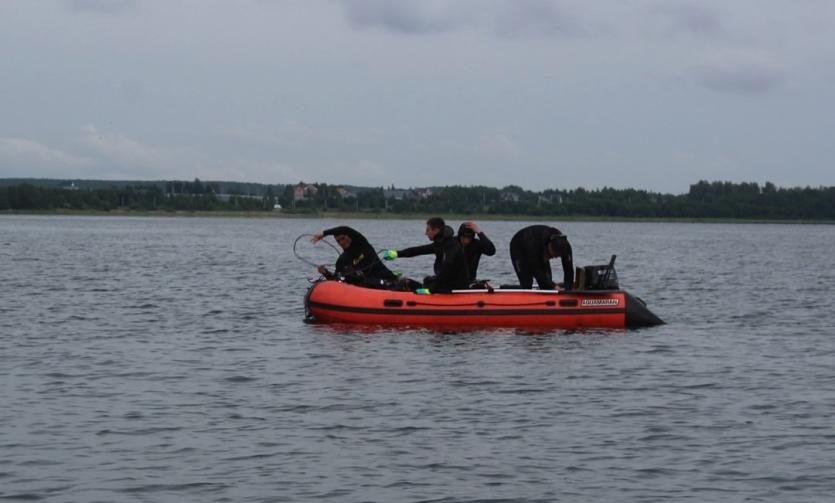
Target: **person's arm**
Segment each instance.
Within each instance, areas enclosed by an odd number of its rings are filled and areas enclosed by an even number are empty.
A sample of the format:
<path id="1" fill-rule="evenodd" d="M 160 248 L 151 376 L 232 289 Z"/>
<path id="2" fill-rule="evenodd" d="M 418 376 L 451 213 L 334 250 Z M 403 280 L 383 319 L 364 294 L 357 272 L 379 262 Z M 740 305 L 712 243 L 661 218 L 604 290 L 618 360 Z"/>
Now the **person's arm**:
<path id="1" fill-rule="evenodd" d="M 480 246 L 482 254 L 489 256 L 495 255 L 496 251 L 495 245 L 492 242 L 485 234 L 484 232 L 479 232 L 478 234 Z"/>
<path id="2" fill-rule="evenodd" d="M 434 243 L 429 243 L 429 244 L 407 248 L 402 250 L 397 250 L 396 253 L 397 257 L 412 257 L 416 256 L 434 254 L 435 252 L 435 247 Z"/>
<path id="3" fill-rule="evenodd" d="M 320 234 L 323 236 L 332 236 L 345 235 L 349 237 L 352 241 L 352 243 L 361 244 L 367 243 L 366 238 L 360 233 L 354 229 L 350 227 L 346 226 L 340 226 L 325 230 Z"/>
<path id="4" fill-rule="evenodd" d="M 574 285 L 574 276 L 573 255 L 570 244 L 567 243 L 567 253 L 563 252 L 561 256 L 561 261 L 564 273 L 564 280 L 563 284 L 566 291 L 572 290 Z"/>
<path id="5" fill-rule="evenodd" d="M 540 289 L 551 290 L 555 289 L 557 285 L 552 279 L 551 269 L 549 262 L 542 262 L 541 259 L 533 263 L 532 273 Z"/>

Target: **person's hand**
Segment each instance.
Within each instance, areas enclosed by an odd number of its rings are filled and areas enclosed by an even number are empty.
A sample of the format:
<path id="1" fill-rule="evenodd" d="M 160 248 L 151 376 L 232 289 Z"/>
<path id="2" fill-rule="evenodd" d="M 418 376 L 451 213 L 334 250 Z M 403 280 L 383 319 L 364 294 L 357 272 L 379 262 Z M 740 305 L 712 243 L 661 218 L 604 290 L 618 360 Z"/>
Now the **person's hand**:
<path id="1" fill-rule="evenodd" d="M 313 243 L 317 243 L 318 242 L 324 238 L 324 236 L 323 232 L 319 232 L 311 237 L 310 241 Z"/>
<path id="2" fill-rule="evenodd" d="M 383 254 L 383 256 L 384 260 L 389 261 L 395 260 L 398 256 L 398 255 L 396 250 L 385 250 Z"/>
<path id="3" fill-rule="evenodd" d="M 320 274 L 324 275 L 328 275 L 329 273 L 329 272 L 325 265 L 319 265 L 317 269 Z"/>
<path id="4" fill-rule="evenodd" d="M 468 221 L 464 224 L 471 230 L 476 234 L 482 233 L 480 227 L 474 222 L 472 221 Z"/>

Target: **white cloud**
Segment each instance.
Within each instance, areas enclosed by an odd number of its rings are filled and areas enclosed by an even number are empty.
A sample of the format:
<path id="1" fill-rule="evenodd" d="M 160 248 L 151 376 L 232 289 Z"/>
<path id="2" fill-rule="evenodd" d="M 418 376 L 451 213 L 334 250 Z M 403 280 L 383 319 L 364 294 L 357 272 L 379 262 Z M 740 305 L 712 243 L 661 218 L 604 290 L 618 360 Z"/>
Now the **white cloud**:
<path id="1" fill-rule="evenodd" d="M 89 166 L 93 163 L 88 159 L 68 153 L 33 140 L 21 138 L 0 138 L 0 173 L 6 172 L 5 175 L 28 176 L 42 176 L 46 174 L 54 175 L 63 171 L 84 168 Z"/>
<path id="2" fill-rule="evenodd" d="M 100 130 L 96 125 L 87 125 L 81 128 L 77 143 L 79 149 L 85 152 L 87 157 L 94 160 L 97 173 L 102 173 L 109 178 L 169 178 L 189 179 L 197 177 L 206 178 L 204 171 L 218 172 L 215 168 L 220 159 L 211 155 L 209 150 L 197 150 L 187 147 L 154 145 L 118 132 Z M 137 173 L 144 174 L 139 177 Z"/>
<path id="3" fill-rule="evenodd" d="M 101 131 L 93 125 L 87 125 L 81 129 L 81 143 L 95 153 L 99 159 L 134 167 L 158 166 L 169 161 L 171 156 L 165 149 L 145 144 L 120 133 Z"/>

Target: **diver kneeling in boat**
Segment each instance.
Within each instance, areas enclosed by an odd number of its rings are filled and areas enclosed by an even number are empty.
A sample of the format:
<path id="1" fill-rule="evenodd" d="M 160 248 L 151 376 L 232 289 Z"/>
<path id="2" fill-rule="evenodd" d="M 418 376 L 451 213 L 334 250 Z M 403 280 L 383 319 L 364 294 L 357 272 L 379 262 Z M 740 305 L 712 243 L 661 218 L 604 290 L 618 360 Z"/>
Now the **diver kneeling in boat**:
<path id="1" fill-rule="evenodd" d="M 453 229 L 445 224 L 444 220 L 439 217 L 434 217 L 427 220 L 425 234 L 432 243 L 426 245 L 412 247 L 401 250 L 387 250 L 382 257 L 386 260 L 393 260 L 399 257 L 410 257 L 433 254 L 435 255 L 434 269 L 435 275 L 426 277 L 423 284 L 425 288 L 439 292 L 448 292 L 455 289 L 467 289 L 469 278 L 466 260 L 462 249 L 459 243 L 455 238 Z"/>
<path id="2" fill-rule="evenodd" d="M 477 269 L 482 255 L 493 256 L 496 252 L 495 246 L 475 222 L 468 221 L 463 223 L 459 226 L 457 238 L 463 250 L 467 265 L 468 272 L 468 276 L 471 285 L 477 281 Z"/>
<path id="3" fill-rule="evenodd" d="M 538 288 L 552 290 L 560 287 L 552 279 L 550 264 L 550 258 L 560 257 L 564 273 L 563 289 L 572 290 L 574 279 L 574 271 L 571 246 L 565 235 L 555 228 L 544 225 L 532 225 L 522 229 L 513 236 L 510 243 L 510 253 L 513 266 L 522 289 L 532 289 L 533 279 L 537 280 Z"/>
<path id="4" fill-rule="evenodd" d="M 324 265 L 318 265 L 318 272 L 328 279 L 334 279 L 341 275 L 350 283 L 354 283 L 361 286 L 378 287 L 388 287 L 388 283 L 397 280 L 395 274 L 386 267 L 380 260 L 375 250 L 361 233 L 348 226 L 339 226 L 320 232 L 312 237 L 311 241 L 315 243 L 327 236 L 333 236 L 343 251 L 338 258 L 335 265 L 335 272 L 331 273 Z"/>

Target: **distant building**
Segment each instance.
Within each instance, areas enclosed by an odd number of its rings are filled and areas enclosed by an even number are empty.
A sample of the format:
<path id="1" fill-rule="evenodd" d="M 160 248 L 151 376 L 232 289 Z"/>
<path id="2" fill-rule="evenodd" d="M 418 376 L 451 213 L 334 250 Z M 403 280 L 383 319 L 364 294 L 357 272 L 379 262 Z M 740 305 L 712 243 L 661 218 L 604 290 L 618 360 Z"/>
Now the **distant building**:
<path id="1" fill-rule="evenodd" d="M 500 200 L 503 202 L 518 202 L 519 200 L 519 196 L 518 194 L 514 192 L 505 191 L 500 193 Z"/>
<path id="2" fill-rule="evenodd" d="M 415 191 L 410 189 L 384 189 L 383 192 L 384 197 L 387 201 L 389 199 L 400 200 L 415 199 L 416 197 Z"/>
<path id="3" fill-rule="evenodd" d="M 314 197 L 318 194 L 318 188 L 314 185 L 301 182 L 293 187 L 293 193 L 294 201 L 305 200 Z"/>
<path id="4" fill-rule="evenodd" d="M 418 189 L 414 189 L 414 192 L 417 198 L 422 199 L 426 199 L 432 196 L 433 192 L 431 188 L 420 188 Z"/>
<path id="5" fill-rule="evenodd" d="M 74 182 L 70 182 L 70 183 L 71 184 L 60 187 L 64 190 L 77 191 L 79 190 L 79 188 Z"/>
<path id="6" fill-rule="evenodd" d="M 347 198 L 356 198 L 357 194 L 345 188 L 340 186 L 335 189 L 340 198 L 346 199 Z"/>

